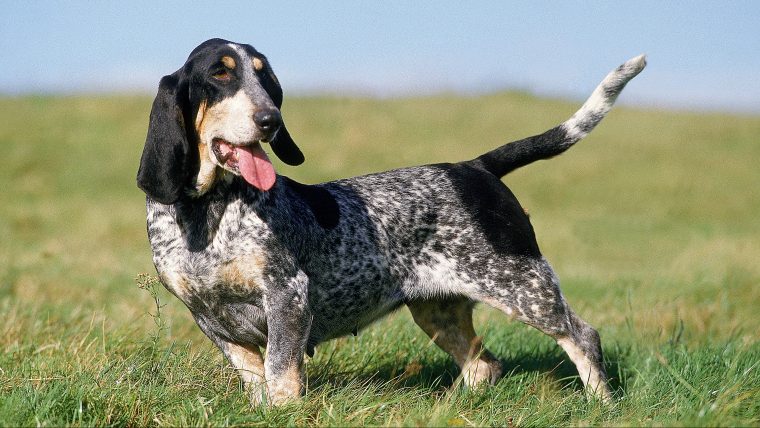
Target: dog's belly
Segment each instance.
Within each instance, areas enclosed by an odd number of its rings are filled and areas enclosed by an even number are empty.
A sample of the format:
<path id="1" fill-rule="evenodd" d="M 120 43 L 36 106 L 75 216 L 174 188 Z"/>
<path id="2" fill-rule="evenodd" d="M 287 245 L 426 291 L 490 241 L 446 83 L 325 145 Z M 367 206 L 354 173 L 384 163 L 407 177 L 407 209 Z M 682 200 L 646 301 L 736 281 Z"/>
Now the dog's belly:
<path id="1" fill-rule="evenodd" d="M 312 345 L 331 339 L 349 334 L 355 334 L 362 328 L 392 311 L 404 304 L 406 297 L 403 292 L 398 281 L 394 281 L 384 275 L 377 275 L 370 270 L 351 279 L 336 280 L 329 275 L 314 278 L 310 278 L 309 301 L 313 316 L 311 331 L 309 342 Z M 366 277 L 381 278 L 380 280 L 369 279 Z"/>

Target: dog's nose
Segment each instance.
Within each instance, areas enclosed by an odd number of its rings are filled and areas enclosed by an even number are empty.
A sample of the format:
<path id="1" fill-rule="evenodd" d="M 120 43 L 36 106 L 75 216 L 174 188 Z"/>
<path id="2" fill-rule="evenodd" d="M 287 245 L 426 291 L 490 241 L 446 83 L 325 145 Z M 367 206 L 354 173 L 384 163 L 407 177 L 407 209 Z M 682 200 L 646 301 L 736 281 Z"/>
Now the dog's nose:
<path id="1" fill-rule="evenodd" d="M 280 126 L 282 121 L 280 112 L 276 110 L 272 109 L 273 110 L 262 110 L 255 113 L 253 118 L 254 122 L 262 131 L 267 132 L 273 132 L 277 130 Z"/>

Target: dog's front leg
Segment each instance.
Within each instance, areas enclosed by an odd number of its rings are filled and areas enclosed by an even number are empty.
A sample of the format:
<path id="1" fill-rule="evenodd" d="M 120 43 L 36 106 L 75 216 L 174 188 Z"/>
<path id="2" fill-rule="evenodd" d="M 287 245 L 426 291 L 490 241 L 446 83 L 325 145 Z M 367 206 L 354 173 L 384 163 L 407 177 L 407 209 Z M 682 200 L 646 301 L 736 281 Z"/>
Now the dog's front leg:
<path id="1" fill-rule="evenodd" d="M 277 405 L 289 399 L 298 398 L 301 394 L 304 383 L 304 375 L 303 364 L 305 349 L 310 330 L 312 317 L 308 305 L 307 286 L 308 278 L 301 271 L 297 276 L 291 279 L 285 287 L 273 290 L 267 298 L 267 320 L 268 326 L 267 353 L 265 361 L 265 373 L 270 404 Z"/>
<path id="2" fill-rule="evenodd" d="M 264 361 L 259 347 L 255 345 L 241 345 L 228 342 L 219 342 L 224 353 L 230 362 L 239 374 L 252 405 L 259 405 L 264 399 L 266 390 L 265 385 Z"/>

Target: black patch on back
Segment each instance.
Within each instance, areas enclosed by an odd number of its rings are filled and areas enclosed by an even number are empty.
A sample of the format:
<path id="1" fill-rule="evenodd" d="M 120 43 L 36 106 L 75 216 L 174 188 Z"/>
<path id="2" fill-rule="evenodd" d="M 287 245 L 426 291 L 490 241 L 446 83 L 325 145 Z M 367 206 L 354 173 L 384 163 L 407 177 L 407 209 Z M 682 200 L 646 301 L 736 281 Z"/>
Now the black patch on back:
<path id="1" fill-rule="evenodd" d="M 307 185 L 299 183 L 286 177 L 282 178 L 287 182 L 287 186 L 291 189 L 306 203 L 320 226 L 326 229 L 332 229 L 336 227 L 340 219 L 340 211 L 339 206 L 335 198 L 328 190 L 321 186 L 315 185 Z"/>
<path id="2" fill-rule="evenodd" d="M 460 163 L 461 164 L 443 164 L 431 165 L 445 171 L 450 178 L 463 207 L 477 224 L 497 253 L 509 255 L 519 255 L 531 257 L 540 257 L 540 253 L 532 226 L 527 215 L 512 192 L 495 176 L 484 170 Z"/>

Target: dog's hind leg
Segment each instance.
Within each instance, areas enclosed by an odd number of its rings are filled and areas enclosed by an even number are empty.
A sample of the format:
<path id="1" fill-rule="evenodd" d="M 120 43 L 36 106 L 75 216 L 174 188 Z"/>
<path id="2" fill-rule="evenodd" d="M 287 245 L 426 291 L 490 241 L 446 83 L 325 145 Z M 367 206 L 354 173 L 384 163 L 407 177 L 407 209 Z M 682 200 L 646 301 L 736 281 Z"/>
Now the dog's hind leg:
<path id="1" fill-rule="evenodd" d="M 559 345 L 563 348 L 575 365 L 587 391 L 607 403 L 612 397 L 607 382 L 606 371 L 604 367 L 600 337 L 597 331 L 574 313 L 568 308 L 568 316 L 572 327 L 565 336 L 555 337 Z"/>
<path id="2" fill-rule="evenodd" d="M 601 343 L 598 332 L 574 313 L 565 300 L 559 288 L 558 279 L 545 259 L 535 260 L 516 278 L 507 279 L 510 286 L 497 290 L 491 290 L 482 301 L 535 328 L 554 338 L 565 351 L 576 367 L 586 390 L 605 402 L 611 398 L 604 366 Z"/>
<path id="3" fill-rule="evenodd" d="M 472 322 L 472 313 L 474 304 L 471 300 L 461 297 L 452 297 L 443 299 L 427 300 L 415 300 L 407 303 L 413 317 L 415 321 L 438 346 L 453 357 L 461 370 L 464 383 L 469 387 L 474 387 L 485 382 L 493 384 L 501 377 L 502 371 L 501 364 L 483 347 L 481 339 L 475 333 Z"/>

